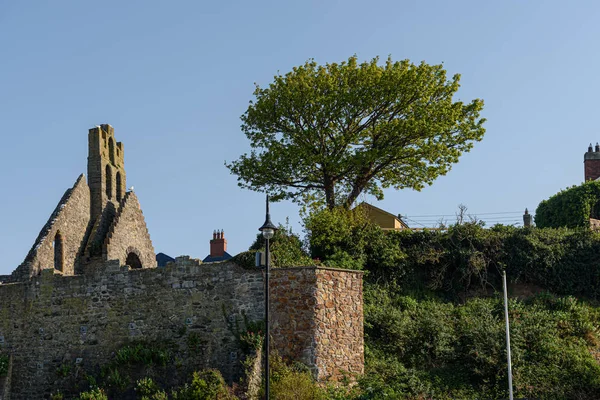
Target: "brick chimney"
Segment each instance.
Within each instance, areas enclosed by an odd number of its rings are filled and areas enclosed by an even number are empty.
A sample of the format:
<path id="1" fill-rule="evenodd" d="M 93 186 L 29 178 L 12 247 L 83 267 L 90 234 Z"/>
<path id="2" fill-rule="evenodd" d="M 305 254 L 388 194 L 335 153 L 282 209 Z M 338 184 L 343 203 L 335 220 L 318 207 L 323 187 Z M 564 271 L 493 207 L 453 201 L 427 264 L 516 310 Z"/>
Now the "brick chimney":
<path id="1" fill-rule="evenodd" d="M 227 241 L 224 237 L 223 229 L 222 231 L 217 230 L 213 232 L 213 238 L 210 242 L 210 257 L 222 257 L 225 253 L 227 249 Z"/>
<path id="2" fill-rule="evenodd" d="M 594 150 L 592 146 L 591 142 L 587 151 L 584 156 L 584 169 L 585 181 L 594 180 L 598 179 L 600 176 L 600 146 L 597 142 Z"/>

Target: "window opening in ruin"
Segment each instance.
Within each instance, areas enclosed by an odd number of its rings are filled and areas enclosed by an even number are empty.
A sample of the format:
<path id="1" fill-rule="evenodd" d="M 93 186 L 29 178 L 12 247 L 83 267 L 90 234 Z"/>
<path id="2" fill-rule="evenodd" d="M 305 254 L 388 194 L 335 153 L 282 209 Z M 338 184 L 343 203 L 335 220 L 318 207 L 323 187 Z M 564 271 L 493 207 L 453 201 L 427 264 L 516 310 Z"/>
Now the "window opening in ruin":
<path id="1" fill-rule="evenodd" d="M 64 254 L 63 239 L 61 234 L 58 231 L 55 236 L 53 244 L 54 250 L 54 268 L 59 271 L 63 271 L 64 258 Z"/>
<path id="2" fill-rule="evenodd" d="M 106 194 L 109 200 L 110 199 L 112 198 L 112 171 L 109 165 L 108 166 L 107 164 L 105 173 L 106 177 Z"/>
<path id="3" fill-rule="evenodd" d="M 137 254 L 133 252 L 130 252 L 127 256 L 126 261 L 126 265 L 133 269 L 137 269 L 142 268 L 142 264 Z"/>
<path id="4" fill-rule="evenodd" d="M 120 202 L 122 198 L 121 179 L 121 175 L 119 170 L 116 175 L 116 199 L 119 203 Z"/>
<path id="5" fill-rule="evenodd" d="M 109 155 L 110 161 L 113 165 L 115 164 L 114 145 L 114 141 L 112 137 L 110 137 L 109 140 Z"/>

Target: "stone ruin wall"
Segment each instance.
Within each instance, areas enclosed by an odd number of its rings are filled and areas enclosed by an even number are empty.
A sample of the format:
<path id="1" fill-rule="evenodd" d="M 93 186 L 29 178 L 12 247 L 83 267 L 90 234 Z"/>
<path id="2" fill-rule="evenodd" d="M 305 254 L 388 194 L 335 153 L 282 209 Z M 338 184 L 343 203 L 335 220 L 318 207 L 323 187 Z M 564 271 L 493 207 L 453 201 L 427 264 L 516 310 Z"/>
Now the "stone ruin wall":
<path id="1" fill-rule="evenodd" d="M 64 253 L 62 274 L 67 275 L 73 275 L 79 251 L 85 239 L 86 230 L 88 226 L 90 217 L 90 192 L 83 175 L 80 175 L 73 187 L 67 190 L 42 230 L 24 261 L 12 274 L 10 281 L 22 281 L 27 280 L 32 276 L 38 274 L 41 269 L 54 269 L 54 250 L 53 243 L 56 235 L 59 230 L 62 237 Z"/>
<path id="2" fill-rule="evenodd" d="M 282 356 L 301 361 L 311 368 L 317 379 L 338 381 L 346 375 L 350 376 L 364 374 L 363 296 L 363 272 L 328 268 L 304 267 L 273 270 L 271 279 L 273 347 L 277 349 Z"/>
<path id="3" fill-rule="evenodd" d="M 0 347 L 14 356 L 12 378 L 11 399 L 40 399 L 59 389 L 68 394 L 68 386 L 58 378 L 57 371 L 61 365 L 67 365 L 81 376 L 83 370 L 90 372 L 112 359 L 113 352 L 123 345 L 133 340 L 172 341 L 180 349 L 184 371 L 217 366 L 228 381 L 236 380 L 242 372 L 239 345 L 230 324 L 243 321 L 242 312 L 251 320 L 261 320 L 264 307 L 262 272 L 243 269 L 232 263 L 204 264 L 186 257 L 181 257 L 165 268 L 131 270 L 114 262 L 106 263 L 104 270 L 97 269 L 95 275 L 61 276 L 48 269 L 28 282 L 0 285 Z M 189 335 L 197 335 L 203 346 L 198 352 L 191 353 L 188 347 Z"/>
<path id="4" fill-rule="evenodd" d="M 126 258 L 128 253 L 133 252 L 137 254 L 142 264 L 143 268 L 156 267 L 157 265 L 155 253 L 145 221 L 138 199 L 134 192 L 127 192 L 122 201 L 120 207 L 106 238 L 104 243 L 106 256 L 107 260 L 119 260 L 123 266 L 126 264 Z"/>
<path id="5" fill-rule="evenodd" d="M 230 262 L 204 264 L 188 257 L 179 257 L 165 268 L 131 269 L 114 260 L 86 275 L 62 276 L 48 270 L 26 282 L 0 285 L 0 348 L 13 356 L 11 400 L 42 398 L 59 389 L 68 395 L 69 381 L 57 377 L 57 369 L 64 364 L 70 366 L 73 373 L 92 372 L 111 360 L 116 350 L 131 341 L 171 341 L 176 347 L 183 366 L 181 370 L 189 374 L 192 370 L 209 367 L 218 368 L 230 383 L 242 375 L 242 352 L 233 327 L 238 326 L 243 329 L 243 314 L 251 321 L 263 320 L 264 316 L 263 270 L 244 269 Z M 350 375 L 363 373 L 362 272 L 310 267 L 272 269 L 271 290 L 271 327 L 272 347 L 285 357 L 304 362 L 319 379 L 339 380 L 348 371 Z M 188 342 L 192 334 L 201 339 L 202 347 L 197 353 L 189 351 Z M 182 371 L 181 380 L 187 380 Z"/>

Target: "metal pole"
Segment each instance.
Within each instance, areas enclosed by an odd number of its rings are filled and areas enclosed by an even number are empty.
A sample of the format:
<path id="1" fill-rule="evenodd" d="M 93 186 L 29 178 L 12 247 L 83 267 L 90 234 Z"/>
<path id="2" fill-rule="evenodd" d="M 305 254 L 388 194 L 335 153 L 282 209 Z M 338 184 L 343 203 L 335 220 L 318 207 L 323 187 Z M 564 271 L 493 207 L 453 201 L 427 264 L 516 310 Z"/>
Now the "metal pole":
<path id="1" fill-rule="evenodd" d="M 266 400 L 269 400 L 270 396 L 270 382 L 269 359 L 270 350 L 269 343 L 270 339 L 269 306 L 269 276 L 270 272 L 269 257 L 269 240 L 267 237 L 266 241 L 265 272 L 265 351 L 266 355 L 265 364 L 265 386 Z"/>
<path id="2" fill-rule="evenodd" d="M 506 345 L 507 351 L 508 373 L 509 395 L 509 399 L 513 400 L 512 370 L 511 365 L 510 335 L 509 330 L 508 302 L 507 293 L 506 273 L 507 272 L 503 271 L 503 281 L 504 301 L 506 332 Z"/>

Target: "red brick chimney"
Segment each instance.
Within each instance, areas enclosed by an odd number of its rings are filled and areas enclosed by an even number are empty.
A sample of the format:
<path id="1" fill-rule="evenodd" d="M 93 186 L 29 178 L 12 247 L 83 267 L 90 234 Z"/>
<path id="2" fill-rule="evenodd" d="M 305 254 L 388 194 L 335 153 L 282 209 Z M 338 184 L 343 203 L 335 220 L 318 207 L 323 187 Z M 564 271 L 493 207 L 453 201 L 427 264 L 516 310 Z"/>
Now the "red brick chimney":
<path id="1" fill-rule="evenodd" d="M 597 142 L 594 150 L 590 144 L 587 151 L 584 156 L 584 171 L 585 181 L 594 180 L 598 179 L 600 176 L 600 146 Z"/>
<path id="2" fill-rule="evenodd" d="M 213 232 L 213 238 L 210 242 L 210 257 L 222 257 L 225 253 L 227 249 L 227 241 L 224 237 L 224 233 L 223 230 L 219 231 L 217 230 Z"/>

